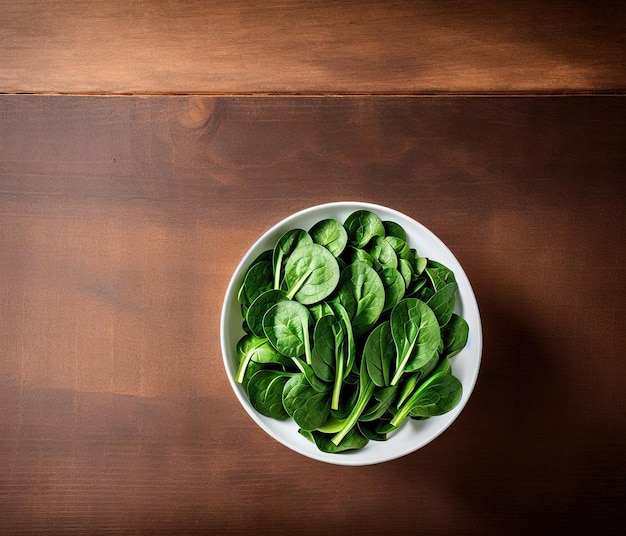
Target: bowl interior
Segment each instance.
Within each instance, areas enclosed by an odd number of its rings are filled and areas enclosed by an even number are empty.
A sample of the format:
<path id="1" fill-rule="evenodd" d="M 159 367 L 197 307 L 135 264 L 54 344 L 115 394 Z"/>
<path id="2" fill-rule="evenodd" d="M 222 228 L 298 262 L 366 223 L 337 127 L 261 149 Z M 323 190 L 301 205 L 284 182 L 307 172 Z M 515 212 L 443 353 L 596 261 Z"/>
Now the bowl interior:
<path id="1" fill-rule="evenodd" d="M 482 330 L 478 308 L 474 293 L 467 277 L 461 266 L 450 250 L 428 229 L 411 218 L 393 209 L 369 203 L 355 202 L 336 202 L 312 207 L 296 213 L 273 226 L 254 243 L 239 263 L 228 286 L 224 300 L 221 319 L 221 344 L 224 363 L 231 386 L 243 407 L 254 421 L 273 438 L 289 448 L 305 456 L 324 462 L 342 465 L 368 465 L 396 459 L 421 448 L 447 429 L 458 416 L 470 397 L 478 375 L 482 349 Z M 299 434 L 297 425 L 292 420 L 280 421 L 262 416 L 253 409 L 241 385 L 234 381 L 238 364 L 236 352 L 237 341 L 243 336 L 242 320 L 237 293 L 250 263 L 264 250 L 271 249 L 283 233 L 292 228 L 301 228 L 307 230 L 320 220 L 326 218 L 334 218 L 343 223 L 352 212 L 362 209 L 371 210 L 384 220 L 392 220 L 403 226 L 407 232 L 409 243 L 422 255 L 445 264 L 454 272 L 459 287 L 455 310 L 468 322 L 470 330 L 467 345 L 462 351 L 451 359 L 453 372 L 463 385 L 462 399 L 452 411 L 440 416 L 421 421 L 409 420 L 385 442 L 370 441 L 362 450 L 332 454 L 319 451 L 315 445 Z"/>

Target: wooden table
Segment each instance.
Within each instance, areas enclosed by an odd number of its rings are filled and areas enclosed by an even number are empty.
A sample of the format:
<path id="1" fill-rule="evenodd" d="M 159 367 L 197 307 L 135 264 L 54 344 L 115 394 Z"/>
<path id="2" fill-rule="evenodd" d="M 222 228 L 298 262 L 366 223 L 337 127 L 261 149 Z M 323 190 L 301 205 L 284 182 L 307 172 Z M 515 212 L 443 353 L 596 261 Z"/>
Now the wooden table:
<path id="1" fill-rule="evenodd" d="M 560 530 L 615 535 L 623 530 L 626 405 L 623 393 L 626 297 L 624 146 L 626 112 L 621 3 L 607 2 L 594 11 L 577 3 L 484 5 L 473 3 L 317 3 L 309 10 L 294 2 L 236 3 L 161 2 L 54 3 L 3 1 L 0 27 L 0 201 L 0 533 L 5 534 L 513 534 Z M 315 204 L 340 200 L 369 201 L 393 207 L 424 223 L 447 243 L 465 268 L 477 295 L 485 333 L 482 366 L 474 394 L 458 420 L 438 439 L 411 455 L 378 466 L 350 467 L 322 464 L 288 450 L 261 431 L 244 412 L 227 382 L 219 345 L 219 315 L 226 286 L 240 258 L 259 235 L 290 213 Z"/>

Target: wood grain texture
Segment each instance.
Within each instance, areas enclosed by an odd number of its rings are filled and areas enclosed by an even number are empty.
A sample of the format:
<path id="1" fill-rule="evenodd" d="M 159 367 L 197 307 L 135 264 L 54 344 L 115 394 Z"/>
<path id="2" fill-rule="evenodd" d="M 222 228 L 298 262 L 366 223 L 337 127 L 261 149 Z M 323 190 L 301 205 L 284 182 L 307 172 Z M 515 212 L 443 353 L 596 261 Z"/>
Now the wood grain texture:
<path id="1" fill-rule="evenodd" d="M 626 88 L 624 21 L 626 12 L 623 1 L 520 1 L 481 2 L 465 0 L 449 2 L 425 1 L 364 1 L 222 0 L 207 2 L 200 0 L 106 0 L 50 1 L 32 0 L 0 0 L 0 92 L 73 93 L 198 93 L 221 94 L 271 93 L 400 93 L 623 92 Z"/>
<path id="2" fill-rule="evenodd" d="M 626 402 L 623 396 L 626 295 L 624 150 L 626 101 L 620 98 L 216 98 L 178 97 L 138 98 L 1 96 L 0 113 L 0 534 L 99 534 L 390 534 L 526 535 L 538 530 L 622 534 Z M 260 431 L 241 409 L 225 377 L 219 346 L 219 308 L 232 271 L 250 244 L 271 225 L 299 208 L 334 200 L 369 200 L 402 210 L 428 226 L 452 248 L 472 281 L 482 313 L 485 345 L 482 368 L 474 395 L 456 423 L 434 442 L 410 456 L 378 466 L 355 468 L 323 465 L 291 452 Z"/>

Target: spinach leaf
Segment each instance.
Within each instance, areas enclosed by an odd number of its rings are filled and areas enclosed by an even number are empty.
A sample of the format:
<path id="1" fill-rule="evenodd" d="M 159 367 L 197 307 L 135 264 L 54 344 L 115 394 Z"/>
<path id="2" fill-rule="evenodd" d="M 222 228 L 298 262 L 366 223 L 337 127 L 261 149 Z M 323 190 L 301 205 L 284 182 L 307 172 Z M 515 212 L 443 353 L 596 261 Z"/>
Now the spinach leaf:
<path id="1" fill-rule="evenodd" d="M 262 293 L 272 288 L 272 266 L 270 262 L 265 260 L 257 262 L 250 267 L 246 273 L 244 280 L 238 295 L 238 301 L 246 308 Z"/>
<path id="2" fill-rule="evenodd" d="M 449 321 L 453 313 L 455 305 L 455 296 L 458 289 L 457 283 L 453 281 L 445 284 L 436 290 L 434 294 L 430 297 L 426 303 L 431 308 L 435 315 L 440 326 L 445 326 Z"/>
<path id="3" fill-rule="evenodd" d="M 433 381 L 412 401 L 411 408 L 409 415 L 413 418 L 427 418 L 442 415 L 452 410 L 459 402 L 462 396 L 462 384 L 453 374 L 441 374 L 433 377 Z"/>
<path id="4" fill-rule="evenodd" d="M 391 322 L 387 321 L 380 324 L 373 329 L 366 340 L 363 352 L 363 359 L 366 365 L 368 375 L 376 386 L 381 387 L 385 387 L 390 385 L 392 364 L 396 358 L 396 353 L 390 323 Z"/>
<path id="5" fill-rule="evenodd" d="M 274 305 L 281 301 L 287 300 L 286 294 L 283 291 L 270 289 L 258 296 L 252 303 L 247 310 L 246 315 L 246 322 L 252 334 L 253 334 L 261 338 L 266 338 L 265 332 L 263 326 L 263 318 L 268 310 Z"/>
<path id="6" fill-rule="evenodd" d="M 282 398 L 283 389 L 286 382 L 294 375 L 290 373 L 268 369 L 261 369 L 252 375 L 247 384 L 247 394 L 254 409 L 263 415 L 280 420 L 283 420 L 289 417 L 283 405 Z"/>
<path id="7" fill-rule="evenodd" d="M 283 234 L 274 248 L 272 259 L 274 275 L 274 289 L 278 290 L 280 288 L 283 272 L 283 261 L 288 256 L 297 248 L 301 246 L 313 243 L 311 236 L 305 230 L 299 229 L 292 229 Z"/>
<path id="8" fill-rule="evenodd" d="M 413 267 L 411 261 L 406 259 L 400 258 L 399 260 L 398 269 L 402 275 L 405 283 L 405 287 L 408 291 L 410 289 L 413 278 Z"/>
<path id="9" fill-rule="evenodd" d="M 466 320 L 462 317 L 456 314 L 452 314 L 450 321 L 446 324 L 442 330 L 443 348 L 443 355 L 450 358 L 458 354 L 467 344 L 469 333 L 469 326 Z"/>
<path id="10" fill-rule="evenodd" d="M 396 367 L 395 373 L 390 384 L 395 386 L 404 372 L 413 372 L 425 365 L 433 356 L 436 352 L 441 339 L 440 328 L 434 313 L 425 303 L 415 298 L 407 298 L 400 301 L 391 312 L 390 319 L 391 329 L 397 352 Z"/>
<path id="11" fill-rule="evenodd" d="M 386 236 L 385 239 L 395 252 L 398 258 L 399 259 L 403 259 L 409 262 L 413 261 L 413 254 L 407 242 L 400 238 L 393 236 Z"/>
<path id="12" fill-rule="evenodd" d="M 419 277 L 425 270 L 428 263 L 428 259 L 424 257 L 419 256 L 416 250 L 412 249 L 413 257 L 413 270 L 416 277 Z"/>
<path id="13" fill-rule="evenodd" d="M 307 365 L 311 363 L 310 348 L 309 323 L 310 316 L 307 308 L 298 302 L 285 300 L 287 301 L 280 301 L 271 307 L 263 317 L 263 327 L 266 337 L 274 348 L 283 355 L 290 357 L 298 357 L 305 355 Z"/>
<path id="14" fill-rule="evenodd" d="M 330 415 L 330 389 L 320 392 L 313 388 L 303 374 L 296 374 L 285 383 L 282 398 L 283 405 L 287 413 L 291 416 L 301 429 L 306 430 L 314 430 L 324 425 Z"/>
<path id="15" fill-rule="evenodd" d="M 341 349 L 344 335 L 338 320 L 332 315 L 325 315 L 316 322 L 313 334 L 313 345 L 311 353 L 311 365 L 316 375 L 323 381 L 330 382 L 334 380 L 337 356 Z"/>
<path id="16" fill-rule="evenodd" d="M 375 236 L 385 236 L 385 229 L 382 221 L 379 216 L 372 212 L 367 210 L 360 210 L 353 213 L 345 220 L 344 225 L 348 234 L 350 244 L 358 248 L 362 248 L 366 246 L 371 239 Z"/>
<path id="17" fill-rule="evenodd" d="M 378 272 L 385 289 L 385 300 L 383 310 L 383 312 L 391 310 L 404 296 L 406 289 L 405 281 L 401 273 L 395 268 L 391 267 L 387 267 Z"/>
<path id="18" fill-rule="evenodd" d="M 341 223 L 334 219 L 324 219 L 314 225 L 309 232 L 314 242 L 327 248 L 335 257 L 339 257 L 346 247 L 348 240 L 348 235 L 346 229 Z"/>
<path id="19" fill-rule="evenodd" d="M 383 236 L 374 236 L 368 245 L 367 251 L 373 260 L 375 269 L 379 271 L 383 268 L 389 267 L 392 268 L 397 268 L 398 264 L 398 257 L 394 249 L 388 241 Z"/>
<path id="20" fill-rule="evenodd" d="M 314 332 L 314 342 L 311 361 L 312 367 L 318 377 L 323 380 L 329 382 L 333 382 L 332 409 L 338 409 L 339 405 L 339 398 L 342 384 L 345 376 L 346 360 L 345 347 L 343 343 L 346 335 L 339 320 L 332 315 L 327 315 L 319 320 L 316 325 Z"/>
<path id="21" fill-rule="evenodd" d="M 392 221 L 383 221 L 383 225 L 385 232 L 385 236 L 390 237 L 398 238 L 403 241 L 407 242 L 407 235 L 405 229 L 401 225 L 396 222 Z"/>
<path id="22" fill-rule="evenodd" d="M 340 303 L 344 306 L 350 317 L 355 338 L 359 337 L 364 334 L 375 325 L 383 310 L 385 302 L 385 290 L 381 279 L 374 269 L 363 263 L 357 262 L 346 267 L 341 273 L 340 287 L 338 295 Z"/>
<path id="23" fill-rule="evenodd" d="M 452 375 L 446 359 L 432 375 L 419 386 L 408 400 L 399 408 L 397 414 L 390 420 L 390 425 L 398 427 L 408 416 L 426 418 L 441 415 L 450 411 L 458 404 L 462 396 L 462 385 L 458 379 Z"/>
<path id="24" fill-rule="evenodd" d="M 235 378 L 235 382 L 242 383 L 248 366 L 250 362 L 262 363 L 266 364 L 273 363 L 287 368 L 290 364 L 289 360 L 275 350 L 271 345 L 267 339 L 257 337 L 253 335 L 248 335 L 239 340 L 237 347 L 237 352 L 239 359 L 239 366 Z"/>
<path id="25" fill-rule="evenodd" d="M 321 301 L 328 297 L 336 288 L 340 277 L 340 272 L 338 263 L 334 256 L 323 246 L 314 243 L 309 245 L 298 247 L 288 258 L 285 268 L 285 281 L 288 299 L 294 299 L 305 305 L 310 305 Z"/>
<path id="26" fill-rule="evenodd" d="M 336 309 L 337 315 L 328 315 L 321 318 L 316 324 L 313 338 L 314 342 L 312 352 L 311 361 L 312 367 L 318 377 L 324 381 L 333 382 L 333 390 L 331 408 L 336 411 L 339 407 L 339 402 L 342 386 L 346 377 L 351 371 L 355 350 L 351 330 L 347 316 L 340 304 Z"/>
<path id="27" fill-rule="evenodd" d="M 360 248 L 356 248 L 352 246 L 347 246 L 344 253 L 340 259 L 346 262 L 344 267 L 357 262 L 361 262 L 371 267 L 374 267 L 374 260 L 369 253 L 365 250 Z"/>
<path id="28" fill-rule="evenodd" d="M 437 291 L 448 284 L 456 281 L 454 274 L 450 269 L 440 263 L 429 259 L 425 271 L 432 284 L 432 288 Z"/>

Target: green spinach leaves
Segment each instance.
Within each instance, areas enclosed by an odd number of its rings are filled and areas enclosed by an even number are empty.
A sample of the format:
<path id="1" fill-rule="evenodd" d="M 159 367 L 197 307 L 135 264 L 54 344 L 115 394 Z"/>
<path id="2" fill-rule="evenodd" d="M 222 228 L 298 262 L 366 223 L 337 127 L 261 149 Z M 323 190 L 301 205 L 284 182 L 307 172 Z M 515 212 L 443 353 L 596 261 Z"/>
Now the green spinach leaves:
<path id="1" fill-rule="evenodd" d="M 260 255 L 246 272 L 238 294 L 245 334 L 236 346 L 240 363 L 234 380 L 243 385 L 253 407 L 261 414 L 276 419 L 294 419 L 301 434 L 325 452 L 340 453 L 365 447 L 369 441 L 384 441 L 408 419 L 421 420 L 441 415 L 453 409 L 462 397 L 462 384 L 452 373 L 450 360 L 465 347 L 469 334 L 469 325 L 455 310 L 458 286 L 452 271 L 440 263 L 422 256 L 408 241 L 406 230 L 396 222 L 386 221 L 367 209 L 352 213 L 343 223 L 333 219 L 322 220 L 308 230 L 292 229 L 279 238 L 274 247 Z"/>

